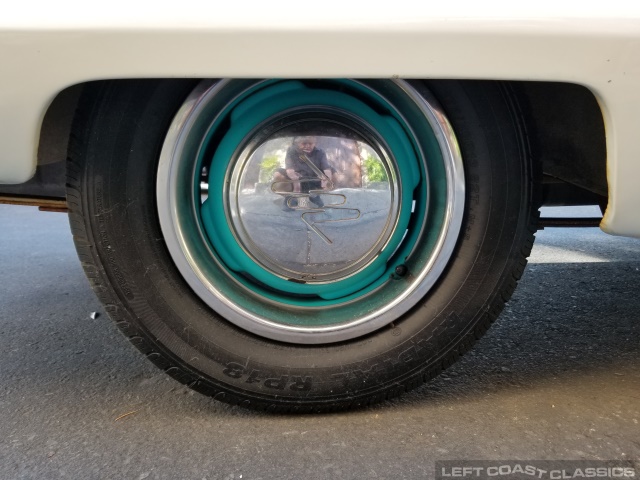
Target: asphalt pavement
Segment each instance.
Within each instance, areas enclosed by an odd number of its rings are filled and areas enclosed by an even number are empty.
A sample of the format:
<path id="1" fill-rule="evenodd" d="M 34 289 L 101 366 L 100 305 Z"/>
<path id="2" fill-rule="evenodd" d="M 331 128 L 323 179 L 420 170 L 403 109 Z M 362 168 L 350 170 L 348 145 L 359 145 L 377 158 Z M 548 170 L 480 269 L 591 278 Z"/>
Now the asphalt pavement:
<path id="1" fill-rule="evenodd" d="M 608 236 L 597 229 L 548 229 L 538 233 L 530 263 L 515 294 L 498 321 L 476 347 L 440 377 L 402 397 L 370 408 L 346 413 L 318 415 L 273 415 L 250 412 L 223 404 L 193 392 L 164 375 L 135 350 L 114 327 L 90 289 L 75 254 L 65 214 L 38 212 L 35 208 L 0 206 L 0 479 L 370 479 L 433 478 L 436 460 L 630 460 L 640 470 L 640 240 Z"/>

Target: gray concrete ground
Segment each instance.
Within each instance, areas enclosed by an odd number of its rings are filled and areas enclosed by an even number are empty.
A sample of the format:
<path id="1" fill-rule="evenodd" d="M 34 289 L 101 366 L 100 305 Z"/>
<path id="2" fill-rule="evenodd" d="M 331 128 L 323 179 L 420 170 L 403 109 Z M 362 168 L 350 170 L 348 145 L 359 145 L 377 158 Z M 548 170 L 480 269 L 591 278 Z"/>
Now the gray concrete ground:
<path id="1" fill-rule="evenodd" d="M 0 265 L 2 276 L 0 295 L 0 479 L 226 479 L 431 478 L 436 459 L 640 459 L 640 240 L 610 237 L 595 229 L 574 230 L 560 229 L 539 232 L 531 261 L 518 290 L 497 323 L 469 354 L 439 378 L 401 398 L 366 410 L 331 415 L 279 416 L 254 413 L 231 407 L 193 393 L 165 376 L 133 349 L 109 321 L 85 280 L 74 251 L 65 214 L 40 213 L 30 208 L 0 206 Z M 92 311 L 102 315 L 92 320 Z"/>

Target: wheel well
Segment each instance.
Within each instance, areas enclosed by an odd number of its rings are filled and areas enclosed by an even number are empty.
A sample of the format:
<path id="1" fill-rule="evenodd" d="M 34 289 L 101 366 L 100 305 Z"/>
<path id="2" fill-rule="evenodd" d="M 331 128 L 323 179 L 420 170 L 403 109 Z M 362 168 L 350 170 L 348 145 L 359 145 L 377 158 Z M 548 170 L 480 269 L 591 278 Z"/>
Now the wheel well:
<path id="1" fill-rule="evenodd" d="M 514 82 L 514 86 L 519 96 L 535 161 L 541 164 L 543 173 L 543 204 L 555 205 L 605 204 L 608 193 L 606 173 L 606 146 L 604 122 L 600 108 L 594 95 L 585 87 L 575 84 L 543 82 Z"/>
<path id="2" fill-rule="evenodd" d="M 567 205 L 605 203 L 608 192 L 606 174 L 606 148 L 604 123 L 599 105 L 593 94 L 585 87 L 575 84 L 547 82 L 510 82 L 518 95 L 532 148 L 535 162 L 542 165 L 543 176 L 543 204 L 554 205 Z M 48 108 L 41 127 L 38 151 L 38 165 L 35 177 L 25 184 L 13 186 L 6 185 L 0 186 L 0 194 L 9 195 L 54 198 L 64 198 L 64 171 L 71 125 L 79 98 L 83 90 L 84 83 L 67 88 L 59 93 Z"/>

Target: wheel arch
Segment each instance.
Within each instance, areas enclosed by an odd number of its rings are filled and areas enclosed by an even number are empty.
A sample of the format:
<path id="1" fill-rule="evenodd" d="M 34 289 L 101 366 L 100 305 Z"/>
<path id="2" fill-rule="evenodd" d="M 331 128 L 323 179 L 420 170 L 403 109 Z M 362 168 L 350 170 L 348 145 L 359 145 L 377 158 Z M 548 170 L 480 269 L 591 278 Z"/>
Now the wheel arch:
<path id="1" fill-rule="evenodd" d="M 607 195 L 605 126 L 601 110 L 595 97 L 586 87 L 577 84 L 553 82 L 514 82 L 505 82 L 513 87 L 518 95 L 529 135 L 534 147 L 534 161 L 541 163 L 544 172 L 601 195 Z M 44 118 L 39 138 L 38 165 L 54 163 L 65 159 L 68 139 L 74 112 L 81 94 L 87 102 L 97 96 L 96 89 L 87 89 L 88 85 L 95 85 L 102 82 L 91 82 L 72 86 L 60 92 L 48 108 Z M 568 170 L 577 166 L 579 170 L 571 175 Z M 116 84 L 126 84 L 127 80 L 116 80 Z"/>
<path id="2" fill-rule="evenodd" d="M 551 205 L 596 203 L 605 204 L 609 193 L 606 170 L 607 158 L 605 127 L 601 109 L 593 93 L 587 88 L 577 84 L 554 82 L 532 82 L 512 81 L 505 83 L 511 86 L 516 93 L 521 109 L 521 114 L 532 146 L 533 162 L 539 165 L 543 173 L 542 203 Z M 73 85 L 59 92 L 48 107 L 42 121 L 38 142 L 37 167 L 35 176 L 28 182 L 18 185 L 0 185 L 0 194 L 8 196 L 64 199 L 64 165 L 68 154 L 69 136 L 81 95 L 86 106 L 97 100 L 100 84 L 107 81 L 95 81 Z M 131 80 L 109 80 L 113 86 L 124 86 Z"/>

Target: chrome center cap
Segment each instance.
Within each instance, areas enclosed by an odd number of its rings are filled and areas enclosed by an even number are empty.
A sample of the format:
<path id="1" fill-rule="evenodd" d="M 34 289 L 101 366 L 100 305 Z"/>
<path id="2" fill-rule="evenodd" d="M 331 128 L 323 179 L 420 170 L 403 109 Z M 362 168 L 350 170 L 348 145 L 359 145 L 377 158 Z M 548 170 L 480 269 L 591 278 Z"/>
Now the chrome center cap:
<path id="1" fill-rule="evenodd" d="M 392 155 L 365 126 L 351 125 L 347 120 L 323 118 L 312 114 L 296 114 L 261 128 L 239 151 L 227 172 L 225 206 L 228 222 L 239 244 L 260 267 L 293 282 L 312 283 L 334 282 L 359 273 L 374 261 L 385 248 L 395 228 L 400 209 L 399 178 Z"/>

